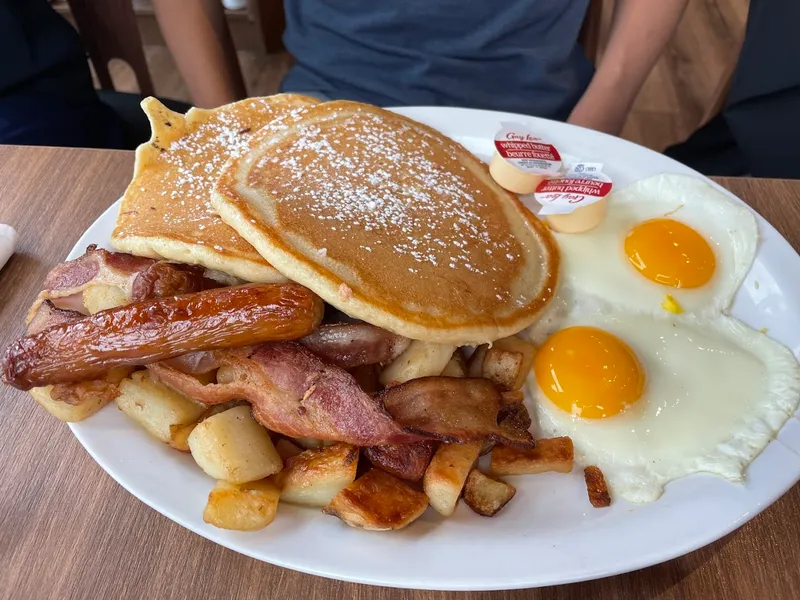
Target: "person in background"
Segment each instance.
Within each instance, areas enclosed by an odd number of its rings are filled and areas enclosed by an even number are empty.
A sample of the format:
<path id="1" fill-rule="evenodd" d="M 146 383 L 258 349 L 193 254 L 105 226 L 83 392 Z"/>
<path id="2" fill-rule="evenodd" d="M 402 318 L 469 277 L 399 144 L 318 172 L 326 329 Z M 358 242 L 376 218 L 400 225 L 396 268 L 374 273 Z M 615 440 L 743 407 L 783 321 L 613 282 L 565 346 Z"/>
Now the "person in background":
<path id="1" fill-rule="evenodd" d="M 0 109 L 0 144 L 11 144 L 114 148 L 126 148 L 125 125 L 110 107 L 101 102 L 94 88 L 88 64 L 77 33 L 45 0 L 0 0 Z"/>
<path id="2" fill-rule="evenodd" d="M 105 90 L 95 90 L 86 56 L 77 31 L 53 9 L 48 0 L 0 0 L 0 123 L 0 144 L 38 145 L 119 149 L 133 149 L 150 138 L 149 122 L 139 106 L 141 95 Z M 161 99 L 170 109 L 185 113 L 190 106 L 170 99 Z"/>
<path id="3" fill-rule="evenodd" d="M 679 22 L 688 0 L 616 0 L 606 49 L 595 69 L 577 42 L 590 0 L 505 0 L 501 2 L 465 2 L 461 0 L 285 0 L 285 45 L 296 61 L 281 85 L 281 91 L 307 94 L 323 99 L 349 99 L 380 105 L 450 105 L 506 111 L 557 119 L 618 136 L 634 99 Z M 219 0 L 153 0 L 161 30 L 197 105 L 209 108 L 236 100 L 245 95 L 240 76 L 223 67 L 231 54 Z"/>

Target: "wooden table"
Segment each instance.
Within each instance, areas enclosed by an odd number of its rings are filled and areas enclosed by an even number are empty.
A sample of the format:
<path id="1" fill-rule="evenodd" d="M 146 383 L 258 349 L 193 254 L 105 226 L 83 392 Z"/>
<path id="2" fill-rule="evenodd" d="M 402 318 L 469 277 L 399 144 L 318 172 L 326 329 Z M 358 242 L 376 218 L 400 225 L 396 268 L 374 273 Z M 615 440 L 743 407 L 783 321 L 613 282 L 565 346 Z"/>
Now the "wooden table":
<path id="1" fill-rule="evenodd" d="M 237 554 L 189 532 L 142 504 L 105 474 L 80 446 L 65 425 L 46 415 L 25 395 L 9 388 L 0 388 L 0 599 L 85 598 L 90 599 L 200 598 L 279 598 L 288 600 L 377 599 L 587 599 L 779 599 L 800 598 L 800 485 L 751 522 L 716 543 L 681 558 L 637 572 L 593 582 L 535 590 L 489 593 L 453 593 L 395 590 L 338 582 L 285 570 Z M 81 234 L 105 208 L 121 195 L 131 176 L 133 153 L 86 150 L 0 147 L 0 222 L 14 225 L 21 235 L 17 253 L 0 273 L 0 344 L 3 348 L 23 331 L 22 320 L 48 269 L 62 260 Z M 797 250 L 800 246 L 800 182 L 725 179 L 720 182 L 745 200 L 775 225 Z"/>

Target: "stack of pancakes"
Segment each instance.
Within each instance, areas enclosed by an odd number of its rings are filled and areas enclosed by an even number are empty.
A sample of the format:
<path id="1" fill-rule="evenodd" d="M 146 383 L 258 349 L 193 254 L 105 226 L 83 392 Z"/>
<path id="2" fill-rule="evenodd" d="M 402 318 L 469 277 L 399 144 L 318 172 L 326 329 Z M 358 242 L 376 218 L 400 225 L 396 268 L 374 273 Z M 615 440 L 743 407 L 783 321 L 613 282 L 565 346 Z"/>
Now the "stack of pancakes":
<path id="1" fill-rule="evenodd" d="M 295 281 L 307 287 L 346 314 L 414 339 L 459 345 L 489 342 L 518 332 L 534 320 L 553 295 L 558 268 L 558 251 L 546 227 L 518 201 L 492 180 L 485 165 L 464 148 L 426 125 L 372 106 L 344 101 L 322 103 L 296 94 L 246 100 L 209 111 L 192 109 L 185 115 L 174 114 L 152 98 L 142 102 L 153 128 L 152 139 L 137 150 L 134 178 L 124 196 L 112 242 L 117 249 L 139 255 L 201 265 L 246 281 Z"/>

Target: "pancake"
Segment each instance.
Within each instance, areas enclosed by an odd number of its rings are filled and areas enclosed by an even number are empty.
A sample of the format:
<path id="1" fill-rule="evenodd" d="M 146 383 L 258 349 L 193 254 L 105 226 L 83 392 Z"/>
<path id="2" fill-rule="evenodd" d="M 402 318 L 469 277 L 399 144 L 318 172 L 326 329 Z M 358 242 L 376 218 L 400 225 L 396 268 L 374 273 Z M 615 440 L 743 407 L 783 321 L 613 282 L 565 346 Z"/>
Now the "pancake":
<path id="1" fill-rule="evenodd" d="M 152 134 L 150 141 L 137 148 L 133 179 L 123 197 L 111 243 L 118 250 L 140 256 L 167 259 L 204 266 L 249 281 L 270 282 L 283 281 L 284 277 L 264 260 L 255 249 L 219 218 L 209 202 L 213 184 L 226 161 L 246 150 L 255 131 L 296 108 L 318 102 L 308 97 L 287 94 L 245 100 L 210 110 L 192 108 L 184 115 L 171 111 L 154 98 L 146 98 L 141 104 L 151 124 Z"/>
<path id="2" fill-rule="evenodd" d="M 336 101 L 300 109 L 290 116 L 259 131 L 248 153 L 232 159 L 220 176 L 211 199 L 220 216 L 286 277 L 310 288 L 330 304 L 352 316 L 414 339 L 462 345 L 489 342 L 517 332 L 532 323 L 553 295 L 558 269 L 558 251 L 548 229 L 513 195 L 500 188 L 490 177 L 487 167 L 463 147 L 427 126 L 378 108 L 349 101 Z"/>

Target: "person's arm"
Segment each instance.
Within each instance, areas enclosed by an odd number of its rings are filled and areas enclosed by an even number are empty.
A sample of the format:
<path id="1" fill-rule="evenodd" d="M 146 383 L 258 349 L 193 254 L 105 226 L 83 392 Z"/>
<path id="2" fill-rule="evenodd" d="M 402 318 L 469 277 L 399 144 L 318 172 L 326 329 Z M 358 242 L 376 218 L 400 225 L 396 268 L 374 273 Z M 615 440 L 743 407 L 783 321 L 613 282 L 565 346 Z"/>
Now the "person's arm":
<path id="1" fill-rule="evenodd" d="M 244 98 L 246 94 L 241 72 L 220 0 L 154 0 L 153 4 L 159 25 L 168 47 L 189 90 L 193 103 L 198 107 L 212 108 Z"/>
<path id="2" fill-rule="evenodd" d="M 570 123 L 617 135 L 621 131 L 631 107 L 641 87 L 678 25 L 688 0 L 616 0 L 609 40 L 592 81 L 568 118 Z"/>

